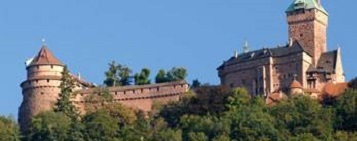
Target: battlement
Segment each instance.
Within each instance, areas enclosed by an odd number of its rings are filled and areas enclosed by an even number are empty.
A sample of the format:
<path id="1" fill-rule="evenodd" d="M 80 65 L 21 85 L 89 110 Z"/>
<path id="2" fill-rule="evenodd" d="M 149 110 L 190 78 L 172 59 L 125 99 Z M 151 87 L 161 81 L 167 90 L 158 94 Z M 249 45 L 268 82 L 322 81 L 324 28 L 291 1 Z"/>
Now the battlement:
<path id="1" fill-rule="evenodd" d="M 180 95 L 186 93 L 189 89 L 189 84 L 185 81 L 175 81 L 177 82 L 172 82 L 156 84 L 145 85 L 139 86 L 126 86 L 110 87 L 107 89 L 112 96 L 114 102 L 120 102 L 125 105 L 132 108 L 141 110 L 146 111 L 150 111 L 152 107 L 152 103 L 155 101 L 163 103 L 166 103 L 170 101 L 179 101 Z M 86 98 L 91 95 L 101 95 L 101 91 L 96 88 L 91 88 L 89 89 L 79 90 L 77 96 L 73 100 L 76 105 L 81 109 L 82 113 L 85 112 L 85 107 L 92 102 L 102 102 L 100 101 L 88 101 Z"/>

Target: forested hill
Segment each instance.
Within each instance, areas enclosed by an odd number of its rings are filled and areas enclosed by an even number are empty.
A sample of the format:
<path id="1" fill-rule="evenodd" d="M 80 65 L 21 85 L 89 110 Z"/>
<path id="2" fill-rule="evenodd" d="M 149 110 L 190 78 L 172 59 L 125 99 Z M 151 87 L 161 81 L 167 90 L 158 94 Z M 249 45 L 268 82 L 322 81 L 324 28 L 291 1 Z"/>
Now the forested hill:
<path id="1" fill-rule="evenodd" d="M 0 141 L 15 141 L 19 140 L 30 141 L 140 141 L 227 141 L 235 140 L 241 141 L 357 141 L 357 79 L 353 79 L 349 84 L 350 89 L 346 91 L 343 95 L 337 98 L 333 98 L 326 102 L 321 102 L 302 95 L 291 96 L 273 106 L 267 106 L 263 97 L 251 97 L 246 90 L 240 88 L 231 90 L 217 86 L 200 86 L 197 80 L 193 83 L 195 87 L 192 91 L 182 96 L 180 101 L 164 105 L 156 102 L 153 107 L 153 111 L 147 114 L 136 110 L 130 109 L 117 103 L 112 102 L 110 95 L 103 94 L 95 98 L 98 100 L 107 101 L 99 104 L 99 109 L 97 102 L 96 108 L 89 106 L 88 112 L 84 115 L 79 114 L 78 112 L 69 101 L 69 95 L 68 91 L 61 91 L 61 96 L 54 111 L 42 113 L 32 118 L 27 132 L 21 135 L 19 131 L 19 126 L 12 118 L 8 117 L 0 116 Z"/>
<path id="2" fill-rule="evenodd" d="M 88 141 L 94 140 L 107 141 L 179 141 L 183 140 L 192 141 L 228 141 L 232 140 L 243 141 L 255 140 L 294 141 L 326 141 L 330 140 L 345 141 L 350 141 L 357 140 L 357 116 L 356 112 L 357 102 L 357 91 L 351 90 L 347 91 L 344 95 L 334 100 L 327 105 L 320 104 L 318 101 L 302 96 L 292 97 L 273 106 L 269 107 L 266 106 L 263 99 L 259 97 L 252 98 L 242 89 L 237 89 L 230 91 L 221 87 L 199 87 L 193 92 L 186 94 L 181 101 L 164 106 L 159 103 L 155 104 L 155 110 L 147 116 L 143 112 L 131 110 L 121 105 L 109 103 L 105 104 L 102 109 L 90 112 L 83 116 L 79 116 L 76 121 L 62 112 L 49 112 L 43 113 L 35 117 L 31 122 L 29 130 L 24 137 L 23 135 L 21 140 L 42 141 L 54 140 L 65 141 L 69 140 Z M 0 140 L 8 141 L 15 140 L 20 140 L 21 137 L 19 133 L 17 124 L 11 119 L 4 117 L 0 117 Z"/>

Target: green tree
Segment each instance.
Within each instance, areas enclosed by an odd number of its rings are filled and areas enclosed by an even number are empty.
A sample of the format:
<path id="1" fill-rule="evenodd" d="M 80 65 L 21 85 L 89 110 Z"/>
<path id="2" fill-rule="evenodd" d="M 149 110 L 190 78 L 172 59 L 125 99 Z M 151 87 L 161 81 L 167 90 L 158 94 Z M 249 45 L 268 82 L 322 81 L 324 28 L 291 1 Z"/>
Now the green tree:
<path id="1" fill-rule="evenodd" d="M 225 100 L 230 93 L 229 89 L 225 87 L 221 86 L 202 86 L 202 87 L 195 89 L 195 94 L 191 99 L 189 104 L 188 105 L 186 110 L 191 114 L 205 115 L 209 114 L 216 115 L 220 114 L 226 110 L 228 109 L 225 106 Z"/>
<path id="2" fill-rule="evenodd" d="M 189 133 L 188 134 L 188 139 L 186 140 L 191 141 L 208 141 L 208 140 L 205 134 L 201 132 L 191 132 Z"/>
<path id="3" fill-rule="evenodd" d="M 40 113 L 40 114 L 32 118 L 31 122 L 30 122 L 28 131 L 26 135 L 26 140 L 33 141 L 50 141 L 54 140 L 61 141 L 65 141 L 70 140 L 71 119 L 68 117 L 63 113 L 59 112 L 55 113 L 55 112 L 50 111 L 48 112 Z"/>
<path id="4" fill-rule="evenodd" d="M 280 134 L 279 130 L 275 128 L 274 122 L 274 118 L 268 113 L 265 104 L 264 99 L 260 97 L 255 97 L 251 98 L 246 94 L 244 90 L 240 89 L 236 89 L 232 94 L 232 96 L 228 98 L 227 103 L 228 108 L 229 106 L 229 111 L 226 112 L 224 118 L 232 120 L 230 125 L 231 127 L 230 138 L 233 140 L 244 141 L 267 140 L 282 140 L 282 136 Z"/>
<path id="5" fill-rule="evenodd" d="M 77 120 L 79 116 L 79 112 L 77 108 L 74 105 L 71 100 L 75 95 L 76 94 L 72 91 L 75 87 L 75 81 L 71 75 L 66 65 L 62 73 L 61 83 L 60 86 L 61 92 L 60 92 L 58 100 L 56 104 L 55 111 L 56 112 L 62 112 L 73 120 Z"/>
<path id="6" fill-rule="evenodd" d="M 245 89 L 241 88 L 235 88 L 237 89 L 233 89 L 229 96 L 228 96 L 226 100 L 225 105 L 228 109 L 230 111 L 235 112 L 239 112 L 243 107 L 248 106 L 251 99 L 251 97 Z"/>
<path id="7" fill-rule="evenodd" d="M 192 81 L 191 89 L 193 89 L 197 88 L 201 86 L 201 82 L 197 79 L 196 79 Z"/>
<path id="8" fill-rule="evenodd" d="M 14 120 L 9 117 L 0 116 L 0 141 L 19 141 L 20 139 L 20 135 L 19 128 L 17 124 Z"/>
<path id="9" fill-rule="evenodd" d="M 333 121 L 334 117 L 332 109 L 326 107 L 322 107 L 322 105 L 316 100 L 306 96 L 299 95 L 292 97 L 286 101 L 283 101 L 274 106 L 269 109 L 270 114 L 275 117 L 276 127 L 280 130 L 280 134 L 286 137 L 291 136 L 297 136 L 301 134 L 310 133 L 315 137 L 322 140 L 329 140 L 332 138 L 333 126 Z"/>
<path id="10" fill-rule="evenodd" d="M 219 135 L 213 138 L 212 141 L 231 141 L 230 137 L 227 135 L 225 134 L 221 134 L 223 135 Z"/>
<path id="11" fill-rule="evenodd" d="M 115 61 L 111 61 L 113 62 L 109 63 L 109 70 L 106 72 L 105 73 L 106 79 L 104 80 L 104 84 L 109 87 L 118 86 L 120 85 L 118 73 L 119 71 L 119 65 L 116 64 Z"/>
<path id="12" fill-rule="evenodd" d="M 119 130 L 118 121 L 118 120 L 112 117 L 108 111 L 103 110 L 99 110 L 96 112 L 92 113 L 88 113 L 88 114 L 84 116 L 83 120 L 85 127 L 85 140 L 90 141 L 114 141 L 119 140 L 118 137 L 117 131 Z"/>
<path id="13" fill-rule="evenodd" d="M 109 70 L 105 72 L 105 77 L 104 84 L 109 87 L 120 86 L 125 86 L 130 85 L 130 83 L 129 78 L 132 72 L 132 70 L 128 67 L 124 65 L 118 64 L 115 63 L 115 61 L 111 61 L 113 62 L 109 63 Z"/>
<path id="14" fill-rule="evenodd" d="M 353 78 L 348 84 L 349 88 L 354 89 L 352 90 L 357 90 L 357 77 Z"/>
<path id="15" fill-rule="evenodd" d="M 167 78 L 165 70 L 161 69 L 160 69 L 155 78 L 155 83 L 163 83 L 168 82 L 168 78 Z"/>
<path id="16" fill-rule="evenodd" d="M 337 103 L 334 105 L 336 109 L 336 116 L 337 116 L 335 125 L 337 129 L 339 129 L 352 132 L 357 132 L 357 91 L 352 90 L 348 90 L 350 91 L 345 92 L 342 96 L 337 99 Z"/>
<path id="17" fill-rule="evenodd" d="M 134 79 L 135 77 L 135 84 L 138 85 L 144 85 L 149 84 L 151 83 L 149 79 L 150 75 L 150 70 L 147 68 L 143 68 L 139 74 L 137 74 L 139 73 L 135 74 Z"/>
<path id="18" fill-rule="evenodd" d="M 309 133 L 302 133 L 304 134 L 300 134 L 295 137 L 290 138 L 289 141 L 321 141 L 318 139 L 313 135 Z"/>
<path id="19" fill-rule="evenodd" d="M 187 70 L 185 68 L 181 67 L 176 67 L 172 68 L 168 73 L 167 71 L 167 77 L 169 82 L 176 81 L 185 80 L 185 79 L 187 76 Z"/>
<path id="20" fill-rule="evenodd" d="M 129 78 L 132 72 L 132 70 L 128 67 L 124 65 L 118 65 L 119 70 L 118 75 L 120 78 L 120 80 L 119 81 L 122 86 L 125 86 L 130 85 L 130 81 Z"/>
<path id="21" fill-rule="evenodd" d="M 204 116 L 194 115 L 185 115 L 181 117 L 180 123 L 180 127 L 182 130 L 184 139 L 189 140 L 190 136 L 190 133 L 203 133 L 207 139 L 212 139 L 218 135 L 220 135 L 231 132 L 230 131 L 230 122 L 226 120 L 217 118 L 217 116 L 208 115 Z"/>
<path id="22" fill-rule="evenodd" d="M 160 132 L 156 132 L 152 140 L 159 141 L 167 141 L 169 139 L 171 141 L 182 141 L 182 132 L 181 130 L 177 130 L 169 128 L 169 129 L 158 131 Z"/>

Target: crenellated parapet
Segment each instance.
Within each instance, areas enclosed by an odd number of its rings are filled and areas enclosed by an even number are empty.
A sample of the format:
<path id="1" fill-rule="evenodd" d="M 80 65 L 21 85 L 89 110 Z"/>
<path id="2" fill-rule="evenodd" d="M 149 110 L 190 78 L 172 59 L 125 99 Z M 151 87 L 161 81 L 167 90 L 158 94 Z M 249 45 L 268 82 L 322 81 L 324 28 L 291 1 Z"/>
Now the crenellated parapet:
<path id="1" fill-rule="evenodd" d="M 136 109 L 142 110 L 147 112 L 151 110 L 153 101 L 157 102 L 166 103 L 170 101 L 178 101 L 181 95 L 189 91 L 189 84 L 185 81 L 175 81 L 177 82 L 172 82 L 156 84 L 145 85 L 139 86 L 127 86 L 109 87 L 107 90 L 113 97 L 114 102 L 119 102 L 131 108 Z M 87 101 L 87 97 L 91 95 L 101 95 L 101 92 L 94 88 L 89 89 L 79 90 L 77 95 L 73 101 L 81 110 L 84 114 L 86 105 L 94 101 Z M 101 102 L 100 100 L 95 102 Z"/>

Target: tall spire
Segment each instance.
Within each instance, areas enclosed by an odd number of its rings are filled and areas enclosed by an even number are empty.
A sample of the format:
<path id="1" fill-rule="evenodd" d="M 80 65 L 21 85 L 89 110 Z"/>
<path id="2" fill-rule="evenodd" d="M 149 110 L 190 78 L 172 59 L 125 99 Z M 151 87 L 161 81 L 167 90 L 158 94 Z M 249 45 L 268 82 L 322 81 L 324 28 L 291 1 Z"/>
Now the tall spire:
<path id="1" fill-rule="evenodd" d="M 245 40 L 243 47 L 243 51 L 244 53 L 248 53 L 249 51 L 249 45 L 247 40 Z"/>

